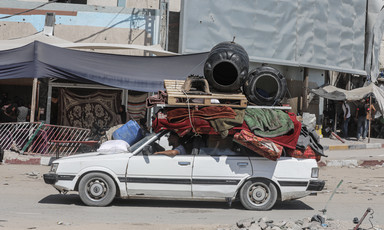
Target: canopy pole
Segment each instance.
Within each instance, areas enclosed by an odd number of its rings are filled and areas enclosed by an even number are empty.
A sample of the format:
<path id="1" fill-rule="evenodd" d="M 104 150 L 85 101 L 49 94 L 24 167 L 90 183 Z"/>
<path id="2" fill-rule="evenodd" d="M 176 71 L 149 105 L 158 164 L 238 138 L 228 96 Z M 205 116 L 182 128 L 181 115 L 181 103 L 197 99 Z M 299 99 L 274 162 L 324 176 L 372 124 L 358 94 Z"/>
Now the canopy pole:
<path id="1" fill-rule="evenodd" d="M 308 112 L 308 68 L 304 68 L 303 75 L 304 73 L 303 86 L 303 90 L 302 94 L 303 98 L 302 105 L 302 111 L 304 112 Z"/>
<path id="2" fill-rule="evenodd" d="M 31 103 L 31 107 L 30 122 L 34 122 L 35 118 L 36 105 L 37 89 L 37 78 L 34 78 L 33 83 L 32 92 Z"/>
<path id="3" fill-rule="evenodd" d="M 337 128 L 337 116 L 338 112 L 337 109 L 337 105 L 335 102 L 334 104 L 335 110 L 334 108 L 335 113 L 334 120 L 334 125 L 333 130 L 336 134 L 337 132 L 336 133 L 337 129 L 336 131 Z"/>
<path id="4" fill-rule="evenodd" d="M 152 125 L 152 116 L 155 116 L 156 110 L 155 112 L 154 107 L 150 107 L 152 108 L 147 108 L 147 113 L 146 111 L 147 118 L 146 116 L 147 123 L 147 127 L 150 132 L 153 132 Z M 148 97 L 150 97 L 154 95 L 154 93 L 152 92 L 148 92 Z"/>
<path id="5" fill-rule="evenodd" d="M 348 78 L 347 85 L 346 89 L 349 90 L 351 90 L 351 74 L 348 74 Z"/>
<path id="6" fill-rule="evenodd" d="M 368 143 L 370 143 L 371 131 L 371 122 L 372 118 L 371 115 L 372 117 L 371 107 L 372 103 L 371 105 L 372 101 L 372 96 L 370 96 L 369 99 L 369 118 L 370 118 L 368 122 L 369 122 L 368 133 Z"/>
<path id="7" fill-rule="evenodd" d="M 51 110 L 52 94 L 52 90 L 51 79 L 49 79 L 48 82 L 48 87 L 47 100 L 46 117 L 46 124 L 50 124 L 51 116 Z"/>

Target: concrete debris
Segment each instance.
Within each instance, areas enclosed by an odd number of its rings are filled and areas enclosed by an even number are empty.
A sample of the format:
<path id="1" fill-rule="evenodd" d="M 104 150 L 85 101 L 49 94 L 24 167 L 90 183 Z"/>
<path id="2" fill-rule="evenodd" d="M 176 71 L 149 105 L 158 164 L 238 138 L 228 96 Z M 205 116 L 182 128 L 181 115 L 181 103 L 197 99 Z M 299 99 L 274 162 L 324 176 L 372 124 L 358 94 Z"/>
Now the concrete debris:
<path id="1" fill-rule="evenodd" d="M 40 173 L 36 172 L 29 172 L 31 173 L 26 173 L 27 176 L 31 178 L 35 178 L 39 176 Z"/>
<path id="2" fill-rule="evenodd" d="M 20 153 L 21 149 L 20 148 L 16 143 L 14 140 L 10 147 L 10 150 L 16 152 L 16 153 Z"/>
<path id="3" fill-rule="evenodd" d="M 66 223 L 62 221 L 58 221 L 57 224 L 58 225 L 70 226 L 71 224 L 70 223 Z"/>
<path id="4" fill-rule="evenodd" d="M 332 218 L 328 218 L 324 215 L 314 215 L 312 218 L 307 218 L 299 219 L 295 221 L 289 220 L 276 221 L 269 219 L 265 217 L 257 219 L 258 218 L 251 218 L 238 221 L 235 226 L 227 228 L 219 228 L 216 230 L 321 230 L 325 229 L 329 230 L 338 229 L 351 229 L 355 226 L 352 222 L 348 223 L 336 220 Z M 370 229 L 379 230 L 383 230 L 372 226 Z"/>
<path id="5" fill-rule="evenodd" d="M 238 228 L 248 228 L 253 224 L 259 220 L 254 219 L 256 218 L 250 218 L 252 219 L 247 219 L 238 221 L 236 224 Z"/>
<path id="6" fill-rule="evenodd" d="M 359 191 L 372 191 L 372 189 L 370 188 L 360 188 Z"/>

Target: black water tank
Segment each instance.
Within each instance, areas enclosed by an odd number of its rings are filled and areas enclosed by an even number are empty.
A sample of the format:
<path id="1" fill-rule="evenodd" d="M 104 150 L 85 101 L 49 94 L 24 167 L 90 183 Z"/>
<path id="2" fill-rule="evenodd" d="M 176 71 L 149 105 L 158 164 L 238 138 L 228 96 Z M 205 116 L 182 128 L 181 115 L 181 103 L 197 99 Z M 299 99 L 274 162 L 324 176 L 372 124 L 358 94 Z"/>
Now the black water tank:
<path id="1" fill-rule="evenodd" d="M 208 82 L 210 86 L 218 91 L 230 92 L 233 91 L 239 91 L 244 82 L 248 75 L 249 63 L 249 58 L 247 53 L 242 46 L 232 42 L 223 42 L 218 44 L 212 48 L 204 66 L 204 75 Z"/>
<path id="2" fill-rule="evenodd" d="M 287 89 L 287 83 L 285 77 L 277 70 L 271 67 L 266 66 L 262 66 L 257 68 L 250 71 L 248 77 L 245 82 L 243 87 L 244 93 L 247 97 L 249 101 L 258 105 L 268 105 L 266 106 L 276 105 L 282 100 L 286 93 Z"/>

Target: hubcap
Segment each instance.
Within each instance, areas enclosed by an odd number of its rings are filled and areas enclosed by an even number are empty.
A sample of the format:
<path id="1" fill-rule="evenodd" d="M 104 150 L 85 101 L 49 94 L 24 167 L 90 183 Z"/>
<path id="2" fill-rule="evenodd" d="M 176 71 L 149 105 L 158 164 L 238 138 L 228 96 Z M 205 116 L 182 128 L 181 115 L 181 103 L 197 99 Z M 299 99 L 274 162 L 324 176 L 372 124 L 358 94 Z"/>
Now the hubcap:
<path id="1" fill-rule="evenodd" d="M 105 182 L 105 181 L 98 179 L 94 179 L 88 183 L 87 189 L 87 193 L 90 198 L 95 200 L 99 200 L 103 198 L 105 195 L 107 191 L 107 186 Z"/>
<path id="2" fill-rule="evenodd" d="M 269 192 L 267 188 L 259 184 L 255 184 L 249 188 L 249 197 L 250 201 L 256 205 L 261 205 L 268 201 L 269 197 Z"/>

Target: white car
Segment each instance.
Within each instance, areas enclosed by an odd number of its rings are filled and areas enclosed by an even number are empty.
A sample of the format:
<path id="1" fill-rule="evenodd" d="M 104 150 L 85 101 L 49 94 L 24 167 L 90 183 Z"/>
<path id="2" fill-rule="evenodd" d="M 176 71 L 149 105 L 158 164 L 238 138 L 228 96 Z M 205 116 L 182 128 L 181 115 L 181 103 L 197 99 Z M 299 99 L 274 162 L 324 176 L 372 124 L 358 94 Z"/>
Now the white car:
<path id="1" fill-rule="evenodd" d="M 156 143 L 167 131 L 163 131 L 157 134 L 150 134 L 132 146 L 125 152 L 98 152 L 75 155 L 55 160 L 52 164 L 50 172 L 44 175 L 45 183 L 53 185 L 59 192 L 78 191 L 80 198 L 86 205 L 95 206 L 107 206 L 117 197 L 129 199 L 134 198 L 203 200 L 231 202 L 239 198 L 244 208 L 252 210 L 267 210 L 272 208 L 278 199 L 282 201 L 300 198 L 322 190 L 325 184 L 323 180 L 318 180 L 319 170 L 317 163 L 314 159 L 298 159 L 290 157 L 282 157 L 274 161 L 259 156 L 236 145 L 230 149 L 210 148 L 203 145 L 193 146 L 187 155 L 177 155 L 173 157 L 162 155 L 153 155 Z M 206 142 L 205 138 L 193 137 L 200 140 L 191 143 Z"/>

